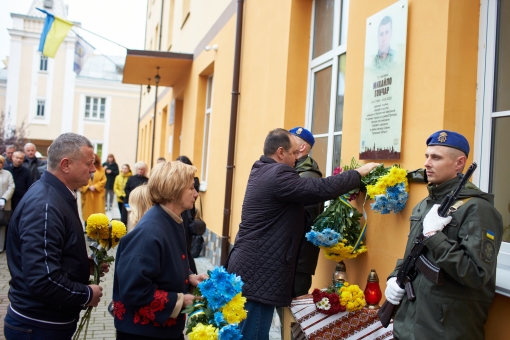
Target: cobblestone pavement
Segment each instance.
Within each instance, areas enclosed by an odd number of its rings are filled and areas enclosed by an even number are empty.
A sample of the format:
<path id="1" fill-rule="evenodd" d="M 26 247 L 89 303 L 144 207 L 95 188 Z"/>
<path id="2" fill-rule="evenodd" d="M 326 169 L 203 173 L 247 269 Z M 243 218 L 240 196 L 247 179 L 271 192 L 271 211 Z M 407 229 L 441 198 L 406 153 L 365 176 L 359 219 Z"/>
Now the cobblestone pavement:
<path id="1" fill-rule="evenodd" d="M 115 339 L 115 329 L 112 316 L 108 313 L 107 308 L 112 296 L 113 284 L 114 266 L 113 264 L 109 271 L 102 279 L 103 297 L 98 307 L 92 310 L 92 314 L 89 325 L 87 335 L 87 339 L 94 340 L 111 340 Z M 7 296 L 9 288 L 9 282 L 10 278 L 5 251 L 0 254 L 0 340 L 6 340 L 3 335 L 4 319 L 9 302 Z M 277 314 L 275 313 L 270 334 L 270 340 L 280 340 L 280 323 Z M 197 267 L 199 273 L 205 273 L 209 270 L 213 270 L 213 265 L 204 257 L 195 259 Z M 120 218 L 120 214 L 116 204 L 112 210 L 106 213 L 109 218 Z M 83 330 L 80 338 L 83 338 Z M 114 250 L 109 252 L 116 252 Z"/>

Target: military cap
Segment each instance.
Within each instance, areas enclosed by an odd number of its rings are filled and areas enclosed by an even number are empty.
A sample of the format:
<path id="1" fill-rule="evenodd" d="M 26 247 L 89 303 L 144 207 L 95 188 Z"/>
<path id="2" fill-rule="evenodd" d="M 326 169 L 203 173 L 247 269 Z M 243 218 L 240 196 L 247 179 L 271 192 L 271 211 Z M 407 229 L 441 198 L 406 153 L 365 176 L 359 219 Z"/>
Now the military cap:
<path id="1" fill-rule="evenodd" d="M 426 143 L 427 146 L 436 146 L 434 145 L 445 146 L 455 148 L 465 153 L 466 157 L 469 155 L 470 147 L 468 142 L 466 138 L 462 135 L 456 132 L 447 130 L 439 130 L 431 135 L 427 140 Z"/>
<path id="2" fill-rule="evenodd" d="M 292 134 L 299 137 L 305 141 L 312 147 L 314 146 L 315 140 L 312 133 L 308 130 L 302 127 L 298 126 L 288 131 Z"/>

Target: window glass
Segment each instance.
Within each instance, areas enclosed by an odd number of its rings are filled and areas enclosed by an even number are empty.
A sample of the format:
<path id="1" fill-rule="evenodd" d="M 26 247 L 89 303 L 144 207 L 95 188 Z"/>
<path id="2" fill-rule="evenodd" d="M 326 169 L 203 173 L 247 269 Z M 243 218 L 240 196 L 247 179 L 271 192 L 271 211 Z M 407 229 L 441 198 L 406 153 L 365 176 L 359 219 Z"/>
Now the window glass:
<path id="1" fill-rule="evenodd" d="M 315 12 L 313 32 L 313 59 L 332 49 L 333 37 L 334 4 L 335 0 L 315 0 Z"/>
<path id="2" fill-rule="evenodd" d="M 499 16 L 496 43 L 496 67 L 494 97 L 494 112 L 510 111 L 510 96 L 508 95 L 510 92 L 510 42 L 510 1 L 499 1 L 499 6 L 498 10 Z"/>
<path id="3" fill-rule="evenodd" d="M 85 99 L 84 117 L 86 118 L 104 120 L 106 111 L 106 98 L 99 98 L 86 96 Z"/>
<path id="4" fill-rule="evenodd" d="M 213 79 L 212 75 L 208 77 L 207 83 L 206 94 L 206 104 L 204 122 L 203 148 L 202 161 L 201 183 L 207 184 L 208 162 L 208 157 L 210 145 L 209 146 L 210 131 L 212 108 L 212 97 Z"/>
<path id="5" fill-rule="evenodd" d="M 315 137 L 315 142 L 310 154 L 310 155 L 317 163 L 319 167 L 324 176 L 324 169 L 326 169 L 327 159 L 327 146 L 328 138 L 326 137 Z"/>
<path id="6" fill-rule="evenodd" d="M 47 71 L 48 57 L 41 55 L 40 58 L 40 71 Z"/>
<path id="7" fill-rule="evenodd" d="M 338 61 L 338 67 L 337 92 L 336 105 L 335 120 L 334 132 L 342 131 L 344 104 L 345 82 L 346 57 L 347 55 L 344 54 L 339 56 Z"/>
<path id="8" fill-rule="evenodd" d="M 331 90 L 332 67 L 330 66 L 315 73 L 315 80 L 313 97 L 312 120 L 312 134 L 322 134 L 328 132 L 330 106 Z"/>
<path id="9" fill-rule="evenodd" d="M 345 0 L 341 0 L 339 8 L 340 8 L 340 20 L 341 18 L 340 27 L 340 40 L 339 44 L 342 45 L 346 43 L 347 39 L 347 25 L 348 19 L 347 21 L 348 13 L 348 4 L 349 2 Z"/>
<path id="10" fill-rule="evenodd" d="M 90 105 L 91 99 L 90 97 L 86 97 L 85 110 L 85 116 L 86 118 L 90 117 Z"/>
<path id="11" fill-rule="evenodd" d="M 508 147 L 510 144 L 510 134 L 507 132 L 510 131 L 510 116 L 493 118 L 493 141 L 491 175 L 490 191 L 495 196 L 494 201 L 494 205 L 503 217 L 504 232 L 503 237 L 503 242 L 510 242 L 510 176 L 507 174 L 510 167 L 510 158 L 508 152 Z"/>
<path id="12" fill-rule="evenodd" d="M 333 172 L 335 168 L 341 165 L 341 153 L 342 139 L 342 135 L 336 135 L 334 136 L 333 147 L 333 153 L 332 166 L 331 171 Z M 346 160 L 345 159 L 344 164 L 350 162 L 350 160 Z"/>
<path id="13" fill-rule="evenodd" d="M 100 117 L 98 118 L 103 119 L 104 119 L 105 113 L 105 98 L 101 98 L 100 113 Z"/>

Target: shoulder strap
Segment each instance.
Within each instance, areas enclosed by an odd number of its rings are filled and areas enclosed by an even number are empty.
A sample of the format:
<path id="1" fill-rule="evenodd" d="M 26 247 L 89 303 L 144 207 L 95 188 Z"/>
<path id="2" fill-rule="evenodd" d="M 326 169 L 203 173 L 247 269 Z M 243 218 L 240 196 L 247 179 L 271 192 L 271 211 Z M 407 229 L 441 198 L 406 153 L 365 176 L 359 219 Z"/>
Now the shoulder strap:
<path id="1" fill-rule="evenodd" d="M 471 199 L 473 197 L 469 197 L 467 198 L 461 199 L 456 201 L 450 208 L 450 213 L 452 213 L 458 210 L 458 208 L 459 208 Z"/>

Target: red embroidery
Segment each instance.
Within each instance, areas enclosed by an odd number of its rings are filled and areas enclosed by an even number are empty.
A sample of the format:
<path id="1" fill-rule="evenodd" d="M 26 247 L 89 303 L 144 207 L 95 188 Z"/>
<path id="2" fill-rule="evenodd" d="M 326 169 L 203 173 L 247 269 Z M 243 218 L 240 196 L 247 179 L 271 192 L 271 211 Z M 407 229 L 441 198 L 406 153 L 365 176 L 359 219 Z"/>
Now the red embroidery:
<path id="1" fill-rule="evenodd" d="M 123 320 L 123 317 L 126 312 L 126 309 L 123 303 L 119 301 L 115 302 L 117 301 L 112 300 L 113 304 L 113 311 L 114 317 L 118 318 L 119 320 Z"/>
<path id="2" fill-rule="evenodd" d="M 143 326 L 152 322 L 154 326 L 161 326 L 155 321 L 155 313 L 164 310 L 165 304 L 169 302 L 168 297 L 168 292 L 161 290 L 156 290 L 154 294 L 154 300 L 147 306 L 141 308 L 135 313 L 134 320 L 135 324 L 139 323 Z M 176 319 L 171 319 L 167 320 L 163 326 L 172 326 L 177 323 Z"/>

